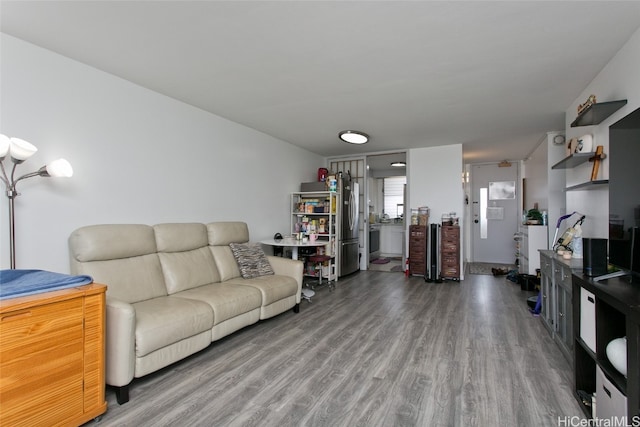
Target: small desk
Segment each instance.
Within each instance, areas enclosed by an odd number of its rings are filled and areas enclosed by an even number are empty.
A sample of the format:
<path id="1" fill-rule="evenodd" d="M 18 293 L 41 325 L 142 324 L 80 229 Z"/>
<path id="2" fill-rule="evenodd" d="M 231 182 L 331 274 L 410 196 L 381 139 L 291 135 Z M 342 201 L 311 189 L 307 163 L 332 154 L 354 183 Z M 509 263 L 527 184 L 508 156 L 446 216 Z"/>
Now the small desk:
<path id="1" fill-rule="evenodd" d="M 262 244 L 271 246 L 275 246 L 288 247 L 292 248 L 292 259 L 297 260 L 298 258 L 298 247 L 317 247 L 324 246 L 329 242 L 325 241 L 317 240 L 314 242 L 306 241 L 308 242 L 303 242 L 299 240 L 279 239 L 270 239 L 259 242 Z"/>

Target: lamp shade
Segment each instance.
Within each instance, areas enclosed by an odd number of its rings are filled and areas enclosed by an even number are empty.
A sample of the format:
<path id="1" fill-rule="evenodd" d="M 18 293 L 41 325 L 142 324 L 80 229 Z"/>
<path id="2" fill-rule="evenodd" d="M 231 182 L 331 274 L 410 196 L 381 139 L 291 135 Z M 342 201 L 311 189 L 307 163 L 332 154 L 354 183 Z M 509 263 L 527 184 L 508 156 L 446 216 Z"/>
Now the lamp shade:
<path id="1" fill-rule="evenodd" d="M 73 175 L 73 171 L 72 167 L 69 162 L 65 159 L 58 159 L 51 162 L 46 165 L 46 171 L 50 177 L 70 177 Z"/>
<path id="2" fill-rule="evenodd" d="M 14 137 L 10 138 L 11 142 L 10 147 L 10 154 L 12 158 L 16 161 L 22 162 L 30 157 L 37 152 L 37 148 L 30 143 L 24 140 Z"/>
<path id="3" fill-rule="evenodd" d="M 2 161 L 6 156 L 8 154 L 11 143 L 11 142 L 10 138 L 5 135 L 1 134 L 0 135 L 0 161 Z"/>

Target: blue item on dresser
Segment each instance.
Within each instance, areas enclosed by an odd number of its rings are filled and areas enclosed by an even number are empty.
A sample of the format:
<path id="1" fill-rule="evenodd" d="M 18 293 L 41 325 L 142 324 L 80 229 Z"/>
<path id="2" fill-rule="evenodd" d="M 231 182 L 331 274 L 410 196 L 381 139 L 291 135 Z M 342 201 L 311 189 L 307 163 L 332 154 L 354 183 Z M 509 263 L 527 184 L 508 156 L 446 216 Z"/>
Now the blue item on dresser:
<path id="1" fill-rule="evenodd" d="M 93 281 L 92 277 L 84 275 L 70 275 L 42 270 L 0 270 L 0 299 L 12 298 L 74 287 L 92 283 Z"/>

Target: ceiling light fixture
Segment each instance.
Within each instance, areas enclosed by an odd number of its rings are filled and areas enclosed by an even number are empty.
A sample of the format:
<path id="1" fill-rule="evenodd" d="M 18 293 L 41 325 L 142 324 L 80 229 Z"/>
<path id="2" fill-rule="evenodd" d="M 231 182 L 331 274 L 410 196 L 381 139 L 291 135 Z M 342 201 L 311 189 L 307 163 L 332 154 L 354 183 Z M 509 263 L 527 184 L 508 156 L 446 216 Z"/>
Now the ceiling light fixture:
<path id="1" fill-rule="evenodd" d="M 353 144 L 363 144 L 367 143 L 369 139 L 369 135 L 363 132 L 354 130 L 347 130 L 339 133 L 339 138 L 343 141 Z"/>
<path id="2" fill-rule="evenodd" d="M 406 162 L 400 161 L 396 161 L 391 163 L 391 166 L 396 167 L 406 167 Z"/>

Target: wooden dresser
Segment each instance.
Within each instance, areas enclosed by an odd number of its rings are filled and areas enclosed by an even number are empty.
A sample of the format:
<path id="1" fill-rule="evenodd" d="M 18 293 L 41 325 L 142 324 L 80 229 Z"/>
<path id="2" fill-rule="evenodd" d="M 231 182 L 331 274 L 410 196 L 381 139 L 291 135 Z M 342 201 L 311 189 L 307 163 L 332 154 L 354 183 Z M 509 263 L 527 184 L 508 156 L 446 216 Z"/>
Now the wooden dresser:
<path id="1" fill-rule="evenodd" d="M 412 275 L 425 275 L 426 271 L 427 234 L 427 225 L 410 225 L 409 234 L 409 270 Z"/>
<path id="2" fill-rule="evenodd" d="M 83 286 L 4 300 L 0 301 L 0 426 L 31 426 L 80 425 L 106 412 L 104 363 L 105 351 L 105 285 L 91 284 Z"/>
<path id="3" fill-rule="evenodd" d="M 447 279 L 460 280 L 460 226 L 449 226 L 443 225 L 441 228 L 441 277 Z"/>

